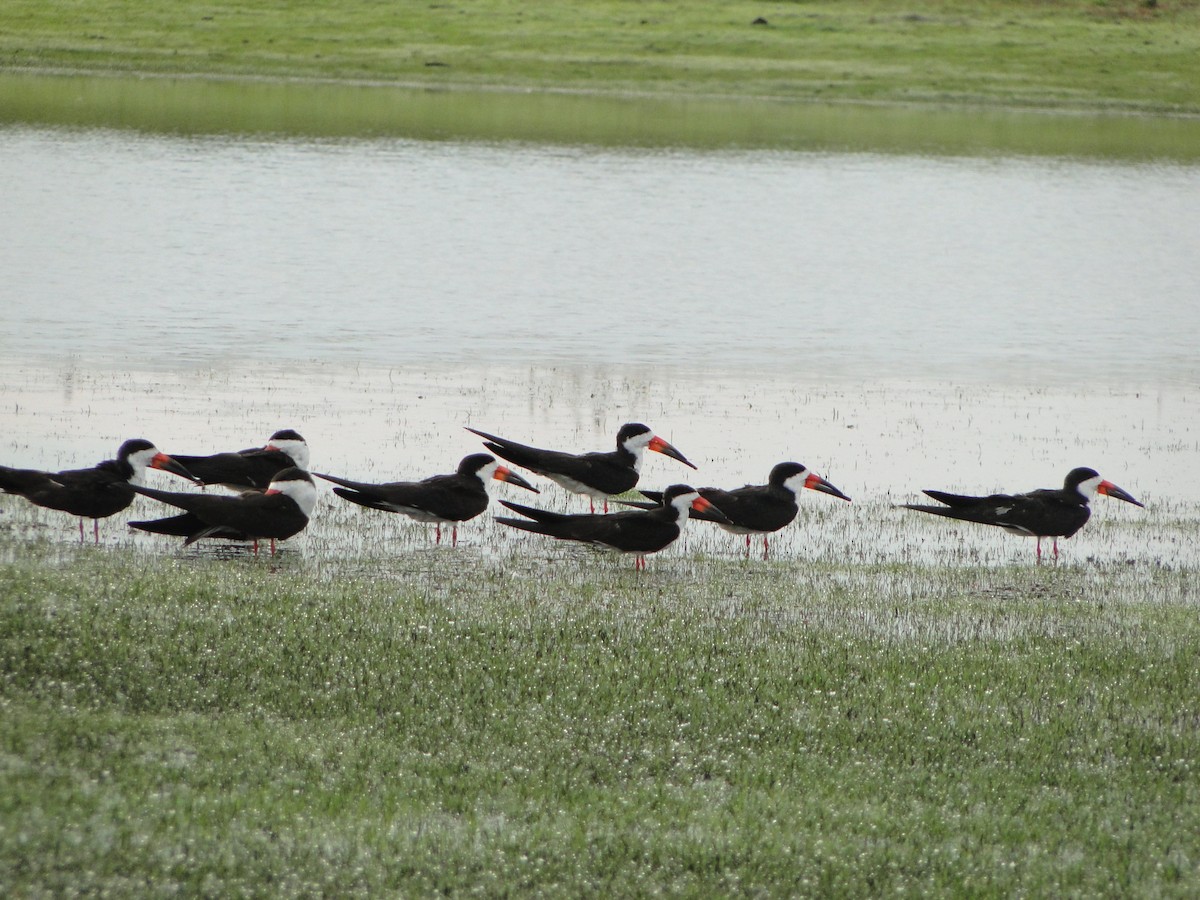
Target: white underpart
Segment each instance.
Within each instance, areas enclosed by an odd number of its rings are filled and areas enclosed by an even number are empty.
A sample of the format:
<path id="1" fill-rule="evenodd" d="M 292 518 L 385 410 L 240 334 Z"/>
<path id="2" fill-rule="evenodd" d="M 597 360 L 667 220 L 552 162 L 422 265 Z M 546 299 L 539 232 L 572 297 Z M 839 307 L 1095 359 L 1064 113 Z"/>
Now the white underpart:
<path id="1" fill-rule="evenodd" d="M 653 438 L 653 433 L 647 431 L 627 439 L 624 444 L 624 448 L 634 455 L 633 469 L 640 475 L 641 468 L 645 449 Z"/>
<path id="2" fill-rule="evenodd" d="M 1098 475 L 1081 482 L 1076 488 L 1080 494 L 1090 501 L 1096 497 L 1099 486 L 1104 479 Z"/>
<path id="3" fill-rule="evenodd" d="M 444 518 L 436 515 L 426 510 L 415 507 L 393 504 L 389 504 L 388 508 L 393 511 L 407 516 L 418 522 L 433 524 L 455 524 L 453 520 Z"/>
<path id="4" fill-rule="evenodd" d="M 1036 533 L 1023 526 L 1015 525 L 1001 524 L 1000 527 L 1009 532 L 1020 536 L 1037 537 Z"/>
<path id="5" fill-rule="evenodd" d="M 288 440 L 272 440 L 267 446 L 284 453 L 290 457 L 297 468 L 307 471 L 310 460 L 309 448 L 305 441 L 286 439 Z"/>
<path id="6" fill-rule="evenodd" d="M 145 472 L 160 451 L 154 446 L 131 454 L 126 458 L 133 470 L 133 475 L 130 479 L 131 484 L 143 485 L 145 481 Z"/>
<path id="7" fill-rule="evenodd" d="M 574 493 L 585 495 L 598 500 L 606 500 L 610 496 L 605 493 L 569 477 L 555 473 L 547 473 L 544 475 L 565 489 Z"/>
<path id="8" fill-rule="evenodd" d="M 727 532 L 739 535 L 746 535 L 769 534 L 769 532 L 748 528 L 744 526 L 726 524 L 718 521 L 716 524 Z"/>
<path id="9" fill-rule="evenodd" d="M 273 481 L 270 486 L 270 490 L 276 490 L 292 499 L 297 505 L 306 517 L 311 517 L 317 498 L 317 492 L 314 484 L 310 480 L 296 479 L 290 479 L 279 481 Z"/>

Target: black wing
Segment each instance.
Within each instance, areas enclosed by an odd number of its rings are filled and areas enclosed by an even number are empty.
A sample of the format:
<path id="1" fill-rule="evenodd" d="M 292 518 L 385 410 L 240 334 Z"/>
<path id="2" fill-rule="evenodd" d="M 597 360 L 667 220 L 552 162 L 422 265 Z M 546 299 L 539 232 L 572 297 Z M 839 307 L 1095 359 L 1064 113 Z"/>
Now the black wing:
<path id="1" fill-rule="evenodd" d="M 334 492 L 345 499 L 363 506 L 386 511 L 403 513 L 410 509 L 425 512 L 448 521 L 466 521 L 484 512 L 488 504 L 487 492 L 478 478 L 456 474 L 435 475 L 420 482 L 397 482 L 377 484 L 361 483 L 326 475 L 319 476 L 340 485 Z"/>
<path id="2" fill-rule="evenodd" d="M 235 453 L 220 453 L 208 456 L 173 456 L 173 458 L 203 483 L 209 485 L 223 485 L 235 488 L 258 490 L 266 490 L 274 476 L 284 469 L 296 465 L 290 456 L 280 451 L 259 448 Z"/>
<path id="3" fill-rule="evenodd" d="M 938 507 L 926 505 L 904 504 L 908 508 L 945 517 L 995 526 L 1026 535 L 1070 537 L 1088 521 L 1090 510 L 1086 504 L 1064 498 L 1061 491 L 1044 489 L 1017 495 L 995 494 L 984 497 L 950 494 L 946 492 L 927 490 L 926 495 L 948 505 Z"/>

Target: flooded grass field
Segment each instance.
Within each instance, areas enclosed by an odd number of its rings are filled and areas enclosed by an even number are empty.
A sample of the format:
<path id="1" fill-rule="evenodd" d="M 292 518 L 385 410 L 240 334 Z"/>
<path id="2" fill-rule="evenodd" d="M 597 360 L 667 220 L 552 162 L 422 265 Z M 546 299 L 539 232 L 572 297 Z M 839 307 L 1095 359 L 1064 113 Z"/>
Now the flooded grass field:
<path id="1" fill-rule="evenodd" d="M 116 443 L 103 440 L 135 409 L 139 431 L 168 452 L 190 454 L 253 446 L 281 427 L 299 428 L 313 449 L 312 469 L 364 481 L 410 480 L 453 470 L 462 456 L 482 449 L 465 424 L 555 447 L 606 449 L 624 419 L 646 420 L 700 467 L 696 473 L 656 453 L 645 462 L 642 485 L 656 489 L 683 479 L 726 487 L 763 482 L 774 463 L 794 457 L 828 478 L 854 498 L 850 506 L 807 491 L 797 521 L 772 539 L 778 560 L 839 560 L 872 565 L 900 562 L 997 565 L 1032 561 L 1033 542 L 983 527 L 934 520 L 893 507 L 918 500 L 924 487 L 983 493 L 1058 485 L 1070 467 L 1089 464 L 1148 504 L 1144 511 L 1099 497 L 1087 528 L 1063 546 L 1065 560 L 1195 566 L 1200 488 L 1178 476 L 1197 461 L 1195 397 L 1182 388 L 1096 394 L 1067 389 L 834 381 L 811 385 L 764 373 L 752 386 L 698 371 L 650 368 L 622 379 L 613 368 L 571 369 L 462 368 L 376 369 L 312 363 L 304 367 L 246 367 L 152 373 L 5 368 L 0 400 L 10 459 L 58 471 L 112 456 Z M 289 546 L 321 567 L 363 555 L 409 572 L 408 556 L 433 549 L 433 527 L 340 501 L 322 484 L 320 504 L 308 529 Z M 494 525 L 488 514 L 462 526 L 458 551 L 441 548 L 433 558 L 450 567 L 480 558 L 518 565 L 531 557 L 549 566 L 608 565 L 603 554 L 575 551 Z M 77 533 L 72 518 L 5 497 L 3 529 L 72 541 Z M 743 539 L 694 522 L 667 557 L 739 557 Z M 131 510 L 103 524 L 105 542 L 175 553 L 175 540 L 127 532 L 122 521 L 160 510 L 153 501 L 139 499 Z M 492 495 L 566 511 L 586 510 L 586 501 L 534 476 L 542 496 L 497 484 Z M 155 473 L 156 486 L 187 490 L 179 479 Z M 1121 440 L 1113 434 L 1113 421 L 1122 422 Z"/>

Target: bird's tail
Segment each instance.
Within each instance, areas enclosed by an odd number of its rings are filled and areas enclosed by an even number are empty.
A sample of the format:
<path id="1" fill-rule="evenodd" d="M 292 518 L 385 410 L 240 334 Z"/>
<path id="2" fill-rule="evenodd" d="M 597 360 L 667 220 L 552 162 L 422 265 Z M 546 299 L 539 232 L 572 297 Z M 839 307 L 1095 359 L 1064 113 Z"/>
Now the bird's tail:
<path id="1" fill-rule="evenodd" d="M 362 483 L 336 476 L 315 472 L 310 473 L 317 477 L 341 486 L 355 490 L 361 490 L 365 485 Z"/>
<path id="2" fill-rule="evenodd" d="M 130 527 L 146 532 L 176 536 L 190 537 L 197 532 L 205 529 L 205 524 L 193 514 L 185 513 L 180 515 L 153 520 L 132 521 L 128 523 Z"/>
<path id="3" fill-rule="evenodd" d="M 35 470 L 17 469 L 0 466 L 0 490 L 8 493 L 21 494 L 35 489 L 51 480 L 47 474 Z"/>
<path id="4" fill-rule="evenodd" d="M 501 504 L 507 508 L 539 523 L 546 524 L 553 524 L 565 521 L 571 517 L 565 514 L 530 507 L 504 500 L 499 500 Z M 520 527 L 530 523 L 521 523 Z M 497 521 L 505 521 L 503 518 Z M 521 520 L 510 520 L 519 522 Z"/>
<path id="5" fill-rule="evenodd" d="M 976 522 L 986 524 L 995 524 L 985 517 L 973 513 L 969 510 L 956 508 L 949 506 L 938 506 L 915 504 L 901 504 L 902 508 L 914 510 L 956 520 Z"/>
<path id="6" fill-rule="evenodd" d="M 468 430 L 484 439 L 484 446 L 495 455 L 520 466 L 537 470 L 537 462 L 535 448 L 499 437 L 467 426 Z"/>
<path id="7" fill-rule="evenodd" d="M 519 519 L 508 517 L 496 517 L 495 521 L 524 531 L 550 536 L 556 536 L 553 525 L 524 519 Z"/>
<path id="8" fill-rule="evenodd" d="M 392 512 L 396 511 L 394 505 L 390 505 L 379 499 L 351 488 L 335 487 L 333 492 L 344 499 L 359 505 L 369 508 Z"/>
<path id="9" fill-rule="evenodd" d="M 934 490 L 925 490 L 922 492 L 933 499 L 950 507 L 962 507 L 972 505 L 979 502 L 980 498 L 975 496 L 960 495 Z"/>

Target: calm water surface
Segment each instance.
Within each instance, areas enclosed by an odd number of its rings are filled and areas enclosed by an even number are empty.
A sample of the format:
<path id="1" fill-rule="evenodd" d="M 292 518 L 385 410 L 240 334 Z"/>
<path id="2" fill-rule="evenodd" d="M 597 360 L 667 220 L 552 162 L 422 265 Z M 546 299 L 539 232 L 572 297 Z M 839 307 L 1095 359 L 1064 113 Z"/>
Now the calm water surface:
<path id="1" fill-rule="evenodd" d="M 2 130 L 0 260 L 5 274 L 2 338 L 8 354 L 136 359 L 142 364 L 209 364 L 225 360 L 318 360 L 387 365 L 423 362 L 700 364 L 707 368 L 763 368 L 815 378 L 862 375 L 1068 383 L 1196 380 L 1200 269 L 1200 167 L 816 154 L 645 152 L 390 141 L 307 142 L 164 138 L 123 132 Z"/>
<path id="2" fill-rule="evenodd" d="M 621 421 L 644 419 L 702 466 L 696 475 L 659 456 L 647 462 L 645 482 L 655 487 L 684 477 L 725 485 L 761 480 L 784 457 L 806 462 L 856 498 L 853 508 L 806 496 L 806 517 L 781 540 L 783 554 L 855 553 L 865 560 L 920 556 L 1024 560 L 1032 548 L 1000 533 L 917 522 L 891 509 L 925 487 L 988 491 L 1056 484 L 1070 467 L 1088 463 L 1153 505 L 1150 513 L 1103 501 L 1073 553 L 1161 560 L 1191 558 L 1200 501 L 1197 419 L 1200 168 L 1174 165 L 800 153 L 647 151 L 386 140 L 311 141 L 173 137 L 16 127 L 0 130 L 0 262 L 6 275 L 0 317 L 0 451 L 4 463 L 51 468 L 94 463 L 137 432 L 178 453 L 252 446 L 278 427 L 299 427 L 313 447 L 315 469 L 377 481 L 447 472 L 476 445 L 465 424 L 560 448 L 604 449 Z M 429 531 L 393 516 L 369 520 L 328 500 L 300 547 L 423 546 Z M 69 538 L 75 525 L 5 499 L 2 509 Z M 480 521 L 474 541 L 528 549 L 528 541 Z M 715 552 L 737 552 L 736 539 L 698 532 L 688 539 Z M 551 488 L 546 506 L 574 502 Z"/>

